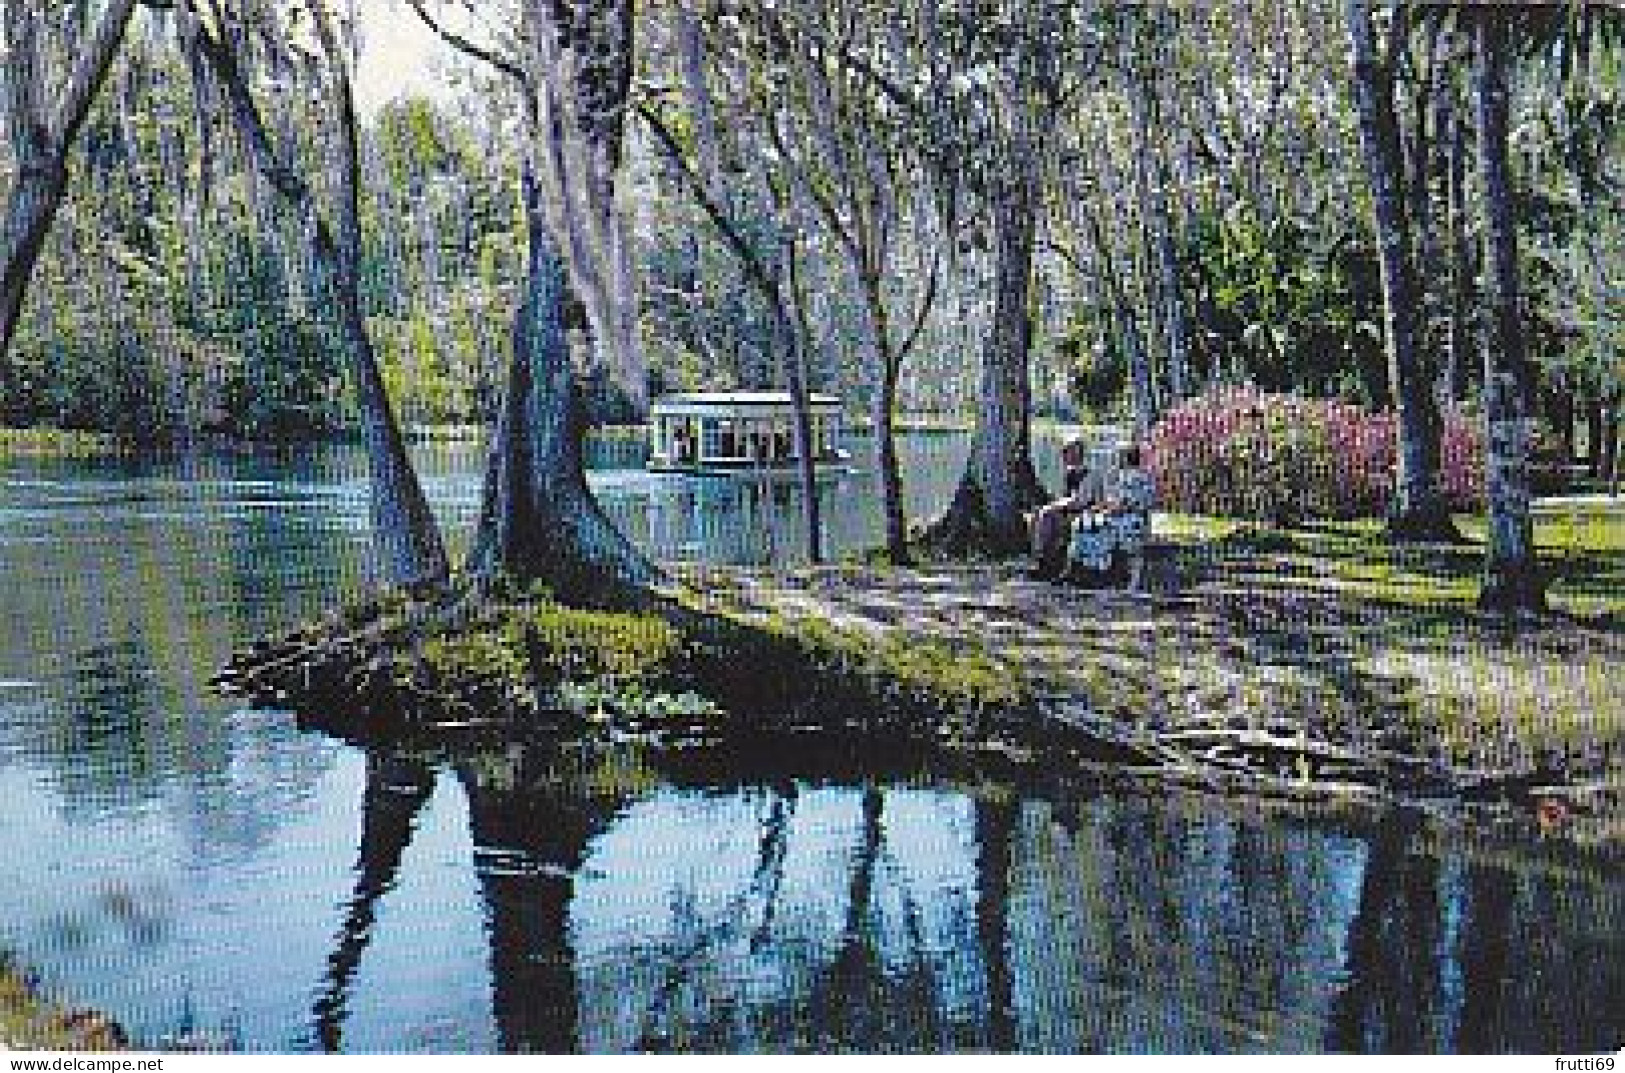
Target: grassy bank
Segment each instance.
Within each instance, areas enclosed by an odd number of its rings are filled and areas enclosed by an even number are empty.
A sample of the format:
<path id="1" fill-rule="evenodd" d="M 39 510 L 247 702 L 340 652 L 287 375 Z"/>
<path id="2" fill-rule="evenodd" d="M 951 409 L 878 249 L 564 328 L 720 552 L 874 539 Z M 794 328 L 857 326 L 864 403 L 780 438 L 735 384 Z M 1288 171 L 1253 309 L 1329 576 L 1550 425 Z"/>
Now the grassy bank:
<path id="1" fill-rule="evenodd" d="M 1542 507 L 1536 535 L 1551 571 L 1552 615 L 1516 624 L 1475 609 L 1482 549 L 1475 546 L 1393 547 L 1373 522 L 1265 530 L 1225 519 L 1159 516 L 1148 593 L 1087 592 L 1025 582 L 1014 564 L 975 566 L 942 562 L 914 572 L 855 566 L 749 577 L 740 600 L 780 617 L 829 623 L 891 643 L 977 644 L 1020 673 L 1044 723 L 1118 741 L 1181 781 L 1247 792 L 1405 802 L 1430 809 L 1472 805 L 1504 810 L 1532 833 L 1625 845 L 1619 802 L 1625 787 L 1625 698 L 1616 669 L 1625 662 L 1620 616 L 1625 607 L 1625 519 L 1615 506 L 1575 503 Z M 1459 518 L 1468 534 L 1482 534 L 1481 519 Z"/>
<path id="2" fill-rule="evenodd" d="M 434 734 L 450 730 L 535 731 L 614 741 L 635 739 L 668 746 L 709 744 L 740 736 L 825 730 L 918 741 L 970 740 L 983 733 L 989 721 L 1031 707 L 1019 673 L 979 645 L 914 638 L 878 642 L 868 631 L 844 629 L 803 617 L 782 616 L 734 599 L 740 591 L 713 584 L 706 593 L 673 594 L 641 611 L 589 610 L 562 606 L 541 592 L 507 591 L 456 609 L 388 597 L 348 607 L 243 653 L 217 680 L 222 689 L 268 703 L 324 713 L 329 727 L 366 736 Z"/>
<path id="3" fill-rule="evenodd" d="M 117 454 L 122 448 L 120 440 L 112 434 L 105 433 L 39 428 L 0 428 L 0 459 L 10 457 L 33 458 L 86 458 Z"/>
<path id="4" fill-rule="evenodd" d="M 1162 528 L 1173 538 L 1177 567 L 1193 587 L 1219 595 L 1246 593 L 1261 613 L 1247 624 L 1250 636 L 1282 650 L 1336 655 L 1351 673 L 1389 680 L 1400 692 L 1396 710 L 1410 731 L 1444 754 L 1482 765 L 1510 755 L 1580 763 L 1595 773 L 1605 753 L 1617 763 L 1625 732 L 1625 686 L 1620 685 L 1621 616 L 1625 614 L 1625 510 L 1618 504 L 1573 502 L 1538 507 L 1536 538 L 1548 574 L 1551 615 L 1519 625 L 1477 612 L 1484 526 L 1482 517 L 1458 516 L 1458 525 L 1473 543 L 1461 546 L 1396 547 L 1384 540 L 1376 522 L 1329 524 L 1286 530 L 1245 529 L 1207 519 L 1166 519 Z M 1269 613 L 1281 609 L 1303 612 L 1286 618 Z"/>
<path id="5" fill-rule="evenodd" d="M 123 1049 L 127 1043 L 123 1031 L 105 1016 L 90 1010 L 65 1008 L 49 1001 L 9 958 L 0 953 L 0 1050 L 99 1051 Z"/>
<path id="6" fill-rule="evenodd" d="M 854 750 L 902 740 L 1053 765 L 1107 766 L 1231 793 L 1443 807 L 1501 807 L 1534 832 L 1625 846 L 1619 813 L 1625 716 L 1616 667 L 1625 664 L 1625 518 L 1606 504 L 1575 503 L 1541 511 L 1538 538 L 1553 572 L 1551 616 L 1512 623 L 1474 609 L 1481 549 L 1471 546 L 1391 547 L 1371 522 L 1267 529 L 1211 518 L 1159 516 L 1147 593 L 1085 591 L 1026 581 L 1018 563 L 936 564 L 908 571 L 856 563 L 796 571 L 695 570 L 684 590 L 635 613 L 566 609 L 538 593 L 508 593 L 456 609 L 388 602 L 353 608 L 244 655 L 224 677 L 226 687 L 266 702 L 346 716 L 370 734 L 548 730 L 581 738 L 688 746 L 769 742 L 781 731 L 849 742 Z"/>

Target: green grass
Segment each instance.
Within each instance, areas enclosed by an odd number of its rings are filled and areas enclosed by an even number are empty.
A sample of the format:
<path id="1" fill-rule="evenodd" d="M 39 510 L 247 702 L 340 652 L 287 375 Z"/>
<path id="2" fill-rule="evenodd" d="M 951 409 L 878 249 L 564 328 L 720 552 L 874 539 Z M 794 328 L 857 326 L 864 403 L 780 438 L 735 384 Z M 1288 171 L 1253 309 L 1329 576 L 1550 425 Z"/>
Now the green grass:
<path id="1" fill-rule="evenodd" d="M 112 434 L 42 428 L 0 428 L 0 458 L 13 457 L 75 458 L 92 457 L 117 453 L 120 448 L 119 440 Z"/>
<path id="2" fill-rule="evenodd" d="M 1172 543 L 1187 575 L 1267 603 L 1309 599 L 1320 622 L 1259 614 L 1243 628 L 1251 647 L 1343 691 L 1390 691 L 1397 702 L 1392 706 L 1415 739 L 1433 742 L 1447 754 L 1473 762 L 1532 762 L 1599 749 L 1615 755 L 1625 742 L 1625 711 L 1618 685 L 1619 634 L 1599 616 L 1625 613 L 1625 506 L 1617 503 L 1537 504 L 1535 537 L 1543 568 L 1551 573 L 1547 599 L 1556 615 L 1524 628 L 1511 630 L 1476 612 L 1484 558 L 1485 519 L 1480 514 L 1456 517 L 1467 543 L 1459 545 L 1395 545 L 1386 540 L 1380 520 L 1310 524 L 1286 530 L 1263 529 L 1225 519 L 1184 516 L 1158 517 L 1157 534 Z M 1370 705 L 1348 694 L 1357 712 Z"/>
<path id="3" fill-rule="evenodd" d="M 1313 523 L 1290 529 L 1269 529 L 1232 519 L 1193 515 L 1158 515 L 1155 526 L 1156 535 L 1186 554 L 1195 551 L 1257 558 L 1250 566 L 1274 571 L 1296 584 L 1341 588 L 1353 596 L 1393 605 L 1469 608 L 1476 601 L 1482 578 L 1486 523 L 1483 515 L 1459 515 L 1455 521 L 1468 543 L 1457 545 L 1395 545 L 1386 540 L 1379 520 Z M 1552 610 L 1582 616 L 1625 613 L 1625 503 L 1536 505 L 1535 540 L 1542 565 L 1550 574 L 1548 597 Z"/>
<path id="4" fill-rule="evenodd" d="M 66 1009 L 50 1002 L 21 973 L 7 954 L 0 952 L 0 1050 L 12 1049 L 61 1051 L 66 1050 L 122 1050 L 122 1041 L 112 1023 L 92 1011 Z"/>

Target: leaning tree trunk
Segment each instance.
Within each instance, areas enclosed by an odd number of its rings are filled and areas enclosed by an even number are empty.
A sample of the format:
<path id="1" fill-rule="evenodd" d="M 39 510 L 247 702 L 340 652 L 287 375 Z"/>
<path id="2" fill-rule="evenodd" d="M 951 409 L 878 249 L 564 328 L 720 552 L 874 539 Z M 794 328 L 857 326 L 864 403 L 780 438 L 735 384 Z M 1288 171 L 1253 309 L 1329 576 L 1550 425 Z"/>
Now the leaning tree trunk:
<path id="1" fill-rule="evenodd" d="M 449 566 L 439 530 L 409 459 L 390 404 L 363 313 L 360 297 L 361 226 L 359 149 L 353 91 L 337 37 L 327 19 L 322 0 L 311 0 L 309 8 L 331 65 L 337 98 L 338 168 L 339 172 L 336 257 L 329 259 L 320 256 L 321 228 L 312 228 L 318 284 L 328 269 L 334 271 L 329 284 L 335 297 L 341 332 L 353 374 L 371 473 L 373 526 L 392 585 L 442 585 L 449 579 Z"/>
<path id="2" fill-rule="evenodd" d="M 1384 304 L 1384 331 L 1391 386 L 1397 413 L 1398 465 L 1388 529 L 1391 537 L 1400 540 L 1459 540 L 1438 486 L 1441 428 L 1433 382 L 1423 358 L 1421 332 L 1422 296 L 1416 273 L 1412 229 L 1405 196 L 1404 163 L 1393 97 L 1392 55 L 1385 64 L 1378 57 L 1368 0 L 1348 0 L 1346 12 L 1353 60 L 1353 77 L 1364 163 L 1372 195 Z"/>
<path id="3" fill-rule="evenodd" d="M 537 202 L 536 184 L 526 179 L 529 264 L 525 298 L 516 314 L 506 383 L 493 430 L 479 523 L 468 561 L 470 575 L 489 582 L 502 575 L 523 582 L 541 581 L 559 598 L 571 602 L 616 602 L 659 579 L 659 570 L 611 523 L 586 483 L 581 447 L 583 428 L 574 370 L 563 322 L 567 290 L 563 261 Z"/>
<path id="4" fill-rule="evenodd" d="M 3 235 L 4 261 L 0 269 L 0 386 L 11 382 L 8 354 L 19 323 L 28 285 L 54 218 L 64 198 L 67 178 L 65 162 L 43 145 L 19 159 L 18 176 L 7 203 Z"/>
<path id="5" fill-rule="evenodd" d="M 993 318 L 982 356 L 980 409 L 966 469 L 945 515 L 933 524 L 926 541 L 951 554 L 984 553 L 1003 555 L 1020 553 L 1030 545 L 1024 512 L 1046 498 L 1033 466 L 1030 431 L 1030 373 L 1028 361 L 1032 333 L 1029 306 L 1038 196 L 1036 162 L 1030 159 L 1011 161 L 1016 177 L 999 185 L 992 196 L 993 226 L 996 243 L 996 274 Z"/>
<path id="6" fill-rule="evenodd" d="M 1486 229 L 1486 286 L 1490 317 L 1490 341 L 1484 361 L 1488 519 L 1488 545 L 1479 607 L 1505 612 L 1543 610 L 1544 586 L 1534 545 L 1529 466 L 1534 406 L 1534 370 L 1526 355 L 1520 308 L 1520 289 L 1516 227 L 1509 153 L 1508 15 L 1486 9 L 1476 13 L 1476 54 L 1473 76 L 1477 110 L 1484 222 Z"/>
<path id="7" fill-rule="evenodd" d="M 45 115 L 45 103 L 39 99 L 43 78 L 38 36 L 41 13 L 18 0 L 6 4 L 3 33 L 8 54 L 3 104 L 17 176 L 8 197 L 0 240 L 0 386 L 12 382 L 8 356 L 21 316 L 27 288 L 52 223 L 64 199 L 67 185 L 69 153 L 123 40 L 134 4 L 132 0 L 113 0 L 104 11 L 86 48 L 81 52 L 52 116 Z"/>
<path id="8" fill-rule="evenodd" d="M 309 239 L 313 291 L 329 299 L 338 337 L 353 378 L 371 478 L 371 521 L 382 580 L 393 587 L 428 588 L 443 585 L 449 577 L 449 567 L 439 530 L 414 471 L 389 402 L 361 308 L 358 283 L 359 233 L 355 202 L 358 178 L 355 145 L 355 117 L 346 79 L 339 79 L 341 216 L 338 242 L 306 181 L 277 154 L 244 73 L 229 46 L 206 30 L 188 3 L 181 7 L 190 41 L 208 63 L 226 94 L 232 116 L 257 170 L 302 221 Z"/>

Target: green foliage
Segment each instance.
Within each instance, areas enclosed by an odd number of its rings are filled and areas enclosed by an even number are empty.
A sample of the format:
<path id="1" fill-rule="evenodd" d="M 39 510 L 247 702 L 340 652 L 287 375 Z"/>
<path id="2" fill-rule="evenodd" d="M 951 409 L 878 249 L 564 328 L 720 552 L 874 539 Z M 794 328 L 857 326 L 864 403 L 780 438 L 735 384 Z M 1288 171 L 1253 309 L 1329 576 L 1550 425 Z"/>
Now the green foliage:
<path id="1" fill-rule="evenodd" d="M 493 706 L 515 704 L 534 709 L 559 709 L 615 722 L 674 724 L 695 720 L 714 723 L 727 711 L 773 714 L 925 736 L 967 737 L 980 733 L 995 714 L 1025 706 L 1031 699 L 1019 673 L 982 651 L 916 638 L 874 637 L 812 619 L 705 617 L 682 629 L 658 615 L 575 609 L 544 600 L 502 605 L 476 623 L 426 640 L 418 648 L 415 661 L 400 664 L 400 674 L 429 691 Z"/>
<path id="2" fill-rule="evenodd" d="M 1375 254 L 1369 236 L 1350 212 L 1329 231 L 1322 222 L 1287 216 L 1262 221 L 1252 209 L 1238 203 L 1226 211 L 1194 215 L 1184 233 L 1181 258 L 1184 290 L 1193 297 L 1197 364 L 1222 371 L 1228 379 L 1248 381 L 1270 391 L 1306 390 L 1324 394 L 1355 394 L 1369 406 L 1386 403 L 1386 367 L 1382 348 L 1381 303 Z"/>
<path id="3" fill-rule="evenodd" d="M 0 427 L 0 457 L 87 458 L 116 453 L 120 446 L 117 438 L 109 434 L 45 428 L 6 429 Z"/>
<path id="4" fill-rule="evenodd" d="M 533 663 L 551 668 L 565 681 L 603 681 L 621 685 L 650 685 L 672 675 L 683 652 L 682 639 L 674 627 L 664 619 L 651 615 L 584 610 L 548 603 L 524 611 L 514 621 Z"/>
<path id="5" fill-rule="evenodd" d="M 684 679 L 682 638 L 668 622 L 656 616 L 575 609 L 543 600 L 502 605 L 474 624 L 423 641 L 413 662 L 402 662 L 397 669 L 404 684 L 494 708 L 515 705 L 531 710 L 557 708 L 582 714 L 612 711 L 624 715 L 672 717 L 694 708 L 671 698 Z"/>

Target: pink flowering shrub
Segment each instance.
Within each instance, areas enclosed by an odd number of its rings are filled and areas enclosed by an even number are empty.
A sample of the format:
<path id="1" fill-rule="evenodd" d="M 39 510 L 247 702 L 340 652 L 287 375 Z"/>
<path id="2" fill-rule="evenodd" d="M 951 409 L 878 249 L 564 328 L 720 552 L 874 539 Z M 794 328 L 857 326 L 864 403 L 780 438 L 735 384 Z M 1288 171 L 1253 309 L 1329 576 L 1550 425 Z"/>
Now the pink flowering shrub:
<path id="1" fill-rule="evenodd" d="M 1260 392 L 1249 388 L 1226 388 L 1189 400 L 1169 411 L 1151 431 L 1146 444 L 1146 462 L 1155 480 L 1162 509 L 1242 517 L 1286 526 L 1310 519 L 1342 519 L 1385 514 L 1389 506 L 1396 455 L 1395 416 L 1391 411 L 1372 412 L 1338 401 Z M 1476 423 L 1458 411 L 1446 416 L 1441 448 L 1440 486 L 1454 510 L 1474 509 L 1482 500 L 1483 440 Z"/>

